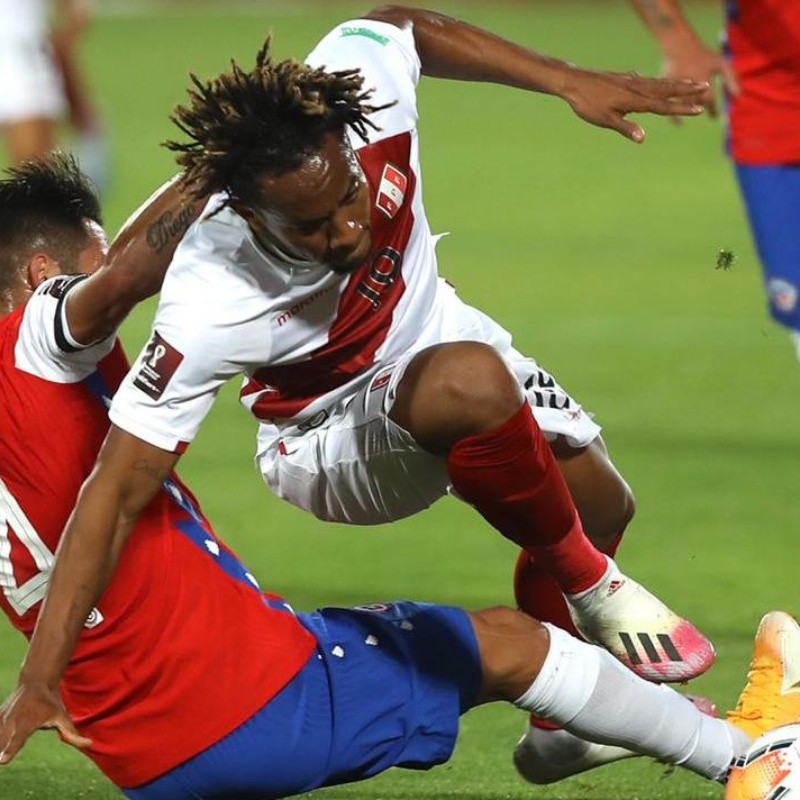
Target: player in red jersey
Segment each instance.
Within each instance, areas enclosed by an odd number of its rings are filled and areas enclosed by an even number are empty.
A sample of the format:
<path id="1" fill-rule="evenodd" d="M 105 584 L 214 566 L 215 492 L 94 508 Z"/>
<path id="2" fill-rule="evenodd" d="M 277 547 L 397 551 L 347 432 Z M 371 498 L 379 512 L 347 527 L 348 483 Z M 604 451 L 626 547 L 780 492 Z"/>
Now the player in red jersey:
<path id="1" fill-rule="evenodd" d="M 97 203 L 72 161 L 58 156 L 46 163 L 27 165 L 0 184 L 0 273 L 5 301 L 0 317 L 0 585 L 3 611 L 26 636 L 37 625 L 16 691 L 0 709 L 0 764 L 8 763 L 36 727 L 57 728 L 66 741 L 84 749 L 130 800 L 231 800 L 280 797 L 323 786 L 366 778 L 392 766 L 426 768 L 447 760 L 454 745 L 460 713 L 479 703 L 502 699 L 564 725 L 585 738 L 630 747 L 720 781 L 757 734 L 797 715 L 799 708 L 779 690 L 784 673 L 800 668 L 800 628 L 786 616 L 772 615 L 769 637 L 763 627 L 756 639 L 762 672 L 767 661 L 774 681 L 749 684 L 728 723 L 706 716 L 675 692 L 644 682 L 605 652 L 509 608 L 469 613 L 457 609 L 404 602 L 295 615 L 280 598 L 259 593 L 254 579 L 212 531 L 191 495 L 173 473 L 151 476 L 150 502 L 136 522 L 130 516 L 103 569 L 104 593 L 82 607 L 87 597 L 78 566 L 98 548 L 96 537 L 74 537 L 82 512 L 79 508 L 62 539 L 61 530 L 109 426 L 104 408 L 127 365 L 112 331 L 134 302 L 155 291 L 178 236 L 198 211 L 186 205 L 174 185 L 155 198 L 120 236 L 106 259 Z M 77 605 L 59 605 L 58 596 L 71 583 L 78 589 Z M 99 468 L 125 442 L 112 435 L 100 456 Z M 781 652 L 763 652 L 776 636 L 786 636 Z M 50 628 L 45 620 L 78 622 L 75 626 Z M 132 469 L 150 473 L 149 463 L 134 460 Z M 39 612 L 47 580 L 54 588 Z"/>
<path id="2" fill-rule="evenodd" d="M 0 331 L 0 606 L 21 633 L 32 635 L 63 527 L 108 430 L 107 405 L 129 365 L 113 332 L 134 303 L 156 292 L 180 235 L 200 211 L 169 188 L 152 202 L 135 228 L 119 235 L 104 267 L 105 246 L 96 199 L 67 157 L 56 157 L 41 166 L 32 162 L 0 186 L 0 263 L 3 305 Z M 220 565 L 233 559 L 214 537 L 192 497 L 173 475 L 139 521 L 101 608 L 91 612 L 62 684 L 62 695 L 76 721 L 95 742 L 90 755 L 117 784 L 136 785 L 193 754 L 259 710 L 302 666 L 313 648 L 312 638 L 285 612 L 268 607 L 240 565 L 223 572 Z M 249 635 L 256 625 L 270 626 L 270 640 Z M 150 248 L 148 228 L 168 231 Z M 187 697 L 209 711 L 195 720 Z M 233 603 L 238 613 L 232 620 L 222 610 Z M 161 692 L 150 691 L 170 675 Z M 169 734 L 176 726 L 182 733 L 177 740 Z"/>
<path id="3" fill-rule="evenodd" d="M 764 273 L 764 281 L 773 318 L 787 328 L 800 356 L 800 158 L 800 4 L 779 0 L 726 0 L 726 42 L 722 53 L 705 46 L 684 17 L 678 0 L 632 0 L 633 5 L 658 41 L 665 60 L 665 76 L 709 80 L 720 74 L 724 80 L 728 113 L 728 145 Z M 709 89 L 704 102 L 712 112 L 716 104 L 713 89 Z"/>

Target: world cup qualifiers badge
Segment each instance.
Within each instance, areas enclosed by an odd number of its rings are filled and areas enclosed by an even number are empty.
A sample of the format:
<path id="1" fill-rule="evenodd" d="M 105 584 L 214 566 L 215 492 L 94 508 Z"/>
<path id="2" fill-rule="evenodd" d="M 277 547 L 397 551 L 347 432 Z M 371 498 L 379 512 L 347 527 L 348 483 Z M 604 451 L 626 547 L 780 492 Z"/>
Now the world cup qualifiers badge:
<path id="1" fill-rule="evenodd" d="M 158 332 L 154 332 L 146 347 L 138 374 L 132 383 L 151 398 L 155 400 L 159 399 L 184 357 L 180 352 L 166 341 Z"/>

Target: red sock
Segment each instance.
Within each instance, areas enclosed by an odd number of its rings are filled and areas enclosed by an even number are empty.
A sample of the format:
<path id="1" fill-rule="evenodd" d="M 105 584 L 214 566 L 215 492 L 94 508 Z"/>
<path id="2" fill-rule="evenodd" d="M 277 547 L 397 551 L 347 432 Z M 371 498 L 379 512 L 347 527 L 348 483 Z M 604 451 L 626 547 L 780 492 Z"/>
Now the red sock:
<path id="1" fill-rule="evenodd" d="M 537 566 L 532 558 L 525 550 L 520 550 L 514 572 L 514 590 L 517 606 L 520 610 L 540 621 L 551 623 L 577 637 L 581 638 L 570 617 L 564 597 L 555 579 L 542 566 Z"/>
<path id="2" fill-rule="evenodd" d="M 463 499 L 472 504 L 493 527 L 533 555 L 556 579 L 563 592 L 576 593 L 587 589 L 601 578 L 607 567 L 605 559 L 585 536 L 573 500 L 548 444 L 533 417 L 526 402 L 515 415 L 497 429 L 459 440 L 448 453 L 448 470 L 454 488 Z"/>
<path id="3" fill-rule="evenodd" d="M 556 581 L 543 565 L 539 565 L 525 550 L 521 550 L 518 556 L 514 573 L 514 591 L 518 609 L 540 621 L 549 622 L 580 638 L 580 635 L 572 622 L 564 597 Z M 609 545 L 602 548 L 602 552 L 613 558 L 622 539 L 621 534 Z"/>

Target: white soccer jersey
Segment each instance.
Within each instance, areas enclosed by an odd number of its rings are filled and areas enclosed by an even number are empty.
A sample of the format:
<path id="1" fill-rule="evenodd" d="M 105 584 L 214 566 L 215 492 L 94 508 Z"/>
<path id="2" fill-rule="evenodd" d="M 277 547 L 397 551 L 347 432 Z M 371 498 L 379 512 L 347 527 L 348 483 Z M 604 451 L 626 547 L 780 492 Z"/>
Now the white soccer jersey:
<path id="1" fill-rule="evenodd" d="M 26 304 L 14 350 L 14 362 L 18 369 L 54 383 L 69 384 L 83 381 L 97 370 L 98 363 L 112 351 L 116 338 L 115 333 L 97 343 L 87 346 L 75 341 L 70 332 L 66 315 L 66 297 L 70 290 L 89 276 L 61 276 L 48 280 L 40 285 Z"/>
<path id="2" fill-rule="evenodd" d="M 110 417 L 115 424 L 159 448 L 180 452 L 194 437 L 223 382 L 240 373 L 245 376 L 242 401 L 260 421 L 260 450 L 277 437 L 281 428 L 311 420 L 334 401 L 362 386 L 381 365 L 441 339 L 442 312 L 441 294 L 451 292 L 437 277 L 435 245 L 422 204 L 417 132 L 416 88 L 421 71 L 412 31 L 371 20 L 353 20 L 335 27 L 309 56 L 308 63 L 333 71 L 359 67 L 377 105 L 396 103 L 372 118 L 380 130 L 372 131 L 367 145 L 352 133 L 351 138 L 368 181 L 372 199 L 372 249 L 364 265 L 351 275 L 341 276 L 324 267 L 296 266 L 267 255 L 257 244 L 243 218 L 228 208 L 214 215 L 207 213 L 189 229 L 166 276 L 151 338 L 114 399 Z M 209 202 L 208 212 L 219 206 L 218 196 Z"/>

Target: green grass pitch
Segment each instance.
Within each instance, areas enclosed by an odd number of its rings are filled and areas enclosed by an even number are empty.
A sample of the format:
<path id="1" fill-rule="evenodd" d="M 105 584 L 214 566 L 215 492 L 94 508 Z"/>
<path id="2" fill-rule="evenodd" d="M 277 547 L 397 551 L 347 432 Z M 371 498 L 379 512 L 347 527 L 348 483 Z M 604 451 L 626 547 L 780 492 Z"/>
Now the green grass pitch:
<path id="1" fill-rule="evenodd" d="M 758 267 L 728 164 L 722 154 L 720 124 L 702 118 L 676 128 L 664 120 L 645 119 L 648 141 L 641 147 L 581 122 L 559 101 L 503 88 L 424 80 L 420 93 L 422 146 L 426 204 L 433 230 L 453 232 L 440 246 L 441 269 L 467 299 L 495 316 L 514 332 L 518 348 L 537 357 L 602 423 L 612 456 L 637 493 L 638 512 L 619 557 L 623 567 L 700 625 L 718 645 L 719 664 L 693 688 L 729 706 L 742 684 L 753 631 L 762 612 L 776 606 L 797 612 L 800 604 L 796 565 L 800 511 L 798 480 L 800 370 L 785 336 L 766 319 Z M 514 549 L 457 501 L 444 500 L 426 514 L 394 526 L 365 530 L 319 524 L 269 495 L 252 465 L 254 424 L 237 405 L 234 386 L 218 402 L 181 469 L 220 532 L 241 553 L 265 586 L 286 595 L 298 608 L 406 597 L 479 606 L 510 602 Z M 272 29 L 277 54 L 302 56 L 331 25 L 366 8 L 340 2 L 231 4 L 186 3 L 157 14 L 154 3 L 101 16 L 87 45 L 86 59 L 109 122 L 115 156 L 114 183 L 105 207 L 110 231 L 171 171 L 170 155 L 157 144 L 172 134 L 166 115 L 182 95 L 190 68 L 205 77 L 224 69 L 232 55 L 249 65 L 264 35 Z M 507 707 L 474 710 L 464 718 L 461 742 L 451 763 L 430 773 L 391 772 L 370 783 L 328 791 L 330 798 L 516 800 L 533 796 L 556 800 L 718 797 L 720 789 L 646 761 L 623 763 L 541 790 L 518 780 L 508 758 L 525 718 Z M 441 4 L 443 9 L 553 55 L 596 67 L 658 71 L 658 53 L 624 1 L 612 2 Z M 0 776 L 0 799 L 104 800 L 120 796 L 89 762 L 43 733 Z M 23 651 L 21 638 L 0 625 L 0 692 L 11 690 Z M 690 14 L 709 41 L 717 35 L 722 3 L 690 6 Z M 122 334 L 133 355 L 147 336 L 152 304 L 133 315 Z M 721 247 L 738 256 L 731 271 L 714 269 Z"/>

